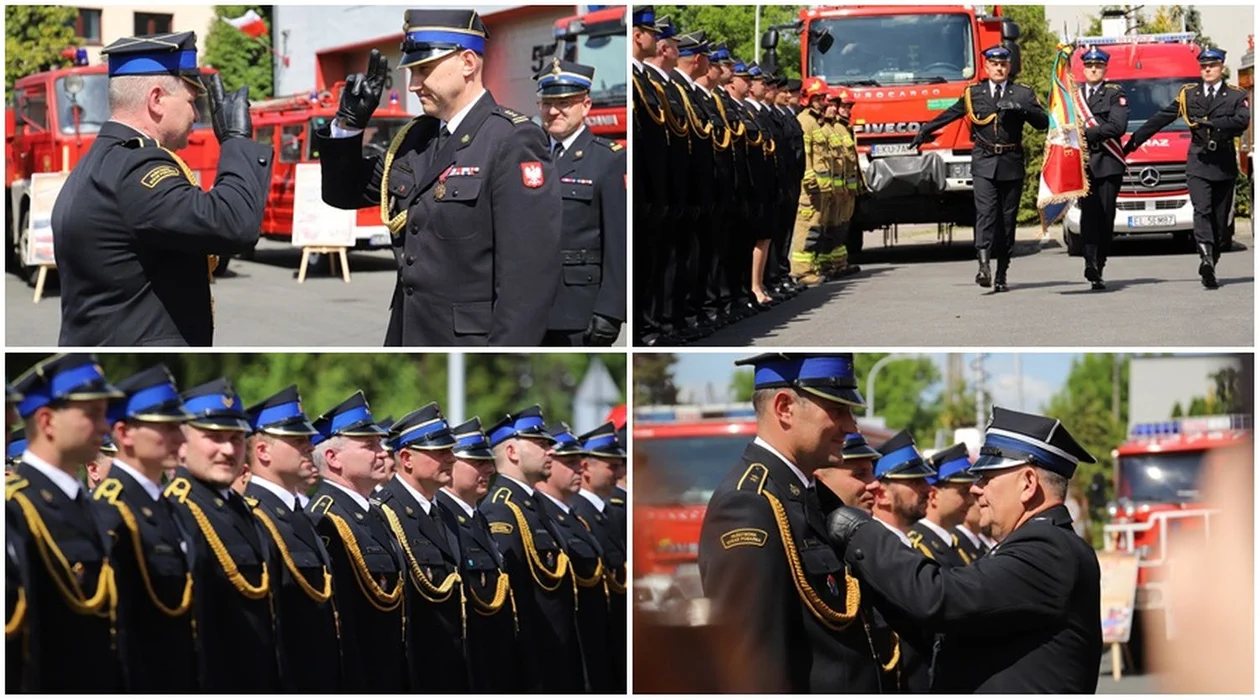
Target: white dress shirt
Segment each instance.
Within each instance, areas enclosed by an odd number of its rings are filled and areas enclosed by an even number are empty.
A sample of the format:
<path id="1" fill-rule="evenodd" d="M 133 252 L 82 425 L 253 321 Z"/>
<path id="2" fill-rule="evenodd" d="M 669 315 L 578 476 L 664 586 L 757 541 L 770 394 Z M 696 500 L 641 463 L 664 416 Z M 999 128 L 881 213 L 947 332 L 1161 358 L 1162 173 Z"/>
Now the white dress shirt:
<path id="1" fill-rule="evenodd" d="M 759 436 L 754 438 L 754 443 L 770 452 L 784 462 L 800 480 L 802 484 L 808 488 L 812 488 L 814 484 L 813 478 L 807 479 L 803 472 L 793 463 L 773 447 L 759 437 Z"/>
<path id="2" fill-rule="evenodd" d="M 498 475 L 508 479 L 524 488 L 529 496 L 534 496 L 534 488 L 515 478 L 501 473 Z"/>
<path id="3" fill-rule="evenodd" d="M 429 515 L 432 507 L 432 501 L 401 478 L 396 475 L 392 478 L 404 487 L 417 501 L 426 515 Z"/>
<path id="4" fill-rule="evenodd" d="M 255 484 L 271 492 L 281 499 L 290 510 L 296 510 L 295 506 L 297 501 L 297 495 L 293 492 L 289 491 L 261 476 L 255 474 L 250 483 Z"/>
<path id="5" fill-rule="evenodd" d="M 22 461 L 30 465 L 50 479 L 56 485 L 61 489 L 70 500 L 75 500 L 83 486 L 75 477 L 56 467 L 50 463 L 37 456 L 28 449 L 22 454 Z"/>
<path id="6" fill-rule="evenodd" d="M 350 495 L 355 502 L 363 511 L 370 511 L 370 504 L 368 499 L 347 487 L 330 480 L 326 480 L 327 483 Z"/>
<path id="7" fill-rule="evenodd" d="M 475 517 L 475 508 L 467 503 L 461 498 L 448 488 L 443 487 L 443 491 L 455 501 L 465 512 L 470 518 Z"/>
<path id="8" fill-rule="evenodd" d="M 599 512 L 604 513 L 607 504 L 596 494 L 586 489 L 581 489 L 578 494 L 585 498 L 593 504 L 597 508 Z"/>
<path id="9" fill-rule="evenodd" d="M 879 518 L 875 516 L 874 520 L 882 525 L 897 536 L 906 547 L 913 548 L 913 546 L 906 534 L 899 529 Z"/>
<path id="10" fill-rule="evenodd" d="M 113 459 L 113 465 L 119 468 L 138 482 L 155 503 L 161 496 L 161 486 L 151 480 L 141 472 L 130 465 L 117 458 Z"/>
<path id="11" fill-rule="evenodd" d="M 566 514 L 570 514 L 570 508 L 566 504 L 552 496 L 544 492 L 540 492 L 544 496 L 556 505 Z"/>

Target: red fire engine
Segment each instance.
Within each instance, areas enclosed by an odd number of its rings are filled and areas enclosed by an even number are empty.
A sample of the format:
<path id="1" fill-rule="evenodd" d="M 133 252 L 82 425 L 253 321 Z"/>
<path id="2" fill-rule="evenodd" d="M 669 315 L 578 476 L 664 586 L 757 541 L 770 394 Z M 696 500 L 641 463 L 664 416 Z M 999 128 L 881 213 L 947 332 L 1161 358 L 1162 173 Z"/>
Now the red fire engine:
<path id="1" fill-rule="evenodd" d="M 587 126 L 597 135 L 626 144 L 626 110 L 627 88 L 625 80 L 628 49 L 626 34 L 626 7 L 589 6 L 586 14 L 562 18 L 555 22 L 555 45 L 535 47 L 535 71 L 540 70 L 549 56 L 557 56 L 565 60 L 595 67 L 595 82 L 590 93 L 592 108 L 586 119 Z"/>
<path id="2" fill-rule="evenodd" d="M 899 224 L 936 223 L 942 227 L 974 224 L 970 153 L 972 145 L 966 120 L 959 120 L 937 132 L 936 138 L 924 144 L 917 156 L 908 147 L 924 123 L 955 103 L 965 88 L 983 78 L 982 50 L 1001 43 L 1012 51 L 1012 78 L 1020 72 L 1019 25 L 1003 16 L 999 5 L 990 16 L 979 6 L 880 5 L 876 6 L 827 6 L 802 9 L 798 21 L 787 27 L 775 27 L 763 34 L 761 46 L 772 51 L 779 41 L 778 29 L 790 28 L 801 35 L 801 75 L 824 78 L 833 94 L 843 89 L 856 96 L 851 121 L 858 144 L 859 160 L 866 184 L 852 222 L 856 230 L 890 229 Z M 850 255 L 861 249 L 862 236 L 854 236 L 849 244 Z"/>
<path id="3" fill-rule="evenodd" d="M 30 177 L 36 173 L 69 172 L 88 151 L 102 125 L 110 118 L 107 67 L 103 65 L 88 66 L 86 51 L 80 49 L 75 54 L 75 66 L 42 72 L 19 78 L 15 83 L 6 112 L 6 218 L 6 248 L 8 269 L 33 285 L 35 269 L 25 265 L 25 253 L 29 244 Z M 218 163 L 219 145 L 209 122 L 208 102 L 203 94 L 197 101 L 198 121 L 189 140 L 189 146 L 178 153 L 197 176 L 203 189 L 212 186 Z"/>
<path id="4" fill-rule="evenodd" d="M 275 166 L 262 225 L 261 237 L 286 242 L 291 240 L 292 232 L 296 166 L 301 163 L 319 163 L 318 152 L 313 136 L 315 130 L 331 122 L 337 110 L 344 81 L 339 81 L 329 90 L 315 91 L 255 102 L 250 106 L 255 138 L 258 142 L 273 145 Z M 396 133 L 413 118 L 401 105 L 398 90 L 392 90 L 377 109 L 364 132 L 364 156 L 384 155 Z M 355 228 L 356 248 L 363 249 L 383 248 L 390 246 L 390 234 L 380 218 L 379 205 L 358 209 Z"/>
<path id="5" fill-rule="evenodd" d="M 1140 557 L 1135 610 L 1149 613 L 1135 615 L 1135 627 L 1153 626 L 1172 638 L 1174 622 L 1167 617 L 1168 605 L 1165 587 L 1166 572 L 1172 563 L 1168 555 L 1168 539 L 1172 533 L 1180 531 L 1202 532 L 1205 538 L 1209 535 L 1214 512 L 1200 502 L 1199 479 L 1206 453 L 1213 449 L 1235 445 L 1250 438 L 1252 427 L 1250 415 L 1224 415 L 1176 419 L 1164 422 L 1137 424 L 1131 428 L 1129 439 L 1112 453 L 1116 463 L 1114 474 L 1115 501 L 1106 508 L 1112 521 L 1104 525 L 1104 548 L 1108 551 L 1135 552 Z M 1142 630 L 1135 628 L 1131 640 L 1136 666 L 1141 666 Z"/>
<path id="6" fill-rule="evenodd" d="M 1127 158 L 1129 166 L 1118 195 L 1115 218 L 1115 235 L 1167 234 L 1171 232 L 1189 248 L 1193 229 L 1193 208 L 1190 201 L 1185 166 L 1191 138 L 1188 126 L 1179 119 L 1153 137 Z M 1117 37 L 1081 37 L 1076 40 L 1077 51 L 1072 64 L 1073 79 L 1083 83 L 1083 67 L 1078 58 L 1090 46 L 1099 46 L 1110 54 L 1106 81 L 1120 86 L 1125 91 L 1130 111 L 1127 133 L 1131 134 L 1158 111 L 1175 100 L 1182 85 L 1199 81 L 1198 48 L 1191 32 Z M 1081 255 L 1083 250 L 1080 228 L 1081 212 L 1079 202 L 1066 213 L 1063 224 L 1063 239 L 1070 255 Z M 1234 233 L 1234 207 L 1231 203 L 1224 251 L 1231 249 Z"/>

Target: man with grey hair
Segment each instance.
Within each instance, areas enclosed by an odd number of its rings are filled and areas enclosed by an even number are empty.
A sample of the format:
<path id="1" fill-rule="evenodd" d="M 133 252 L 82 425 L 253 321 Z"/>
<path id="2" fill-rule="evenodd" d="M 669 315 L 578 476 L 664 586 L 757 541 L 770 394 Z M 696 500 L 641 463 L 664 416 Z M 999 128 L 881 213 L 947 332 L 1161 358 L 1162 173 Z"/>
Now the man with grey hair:
<path id="1" fill-rule="evenodd" d="M 933 692 L 1062 693 L 1095 693 L 1102 646 L 1100 611 L 1100 569 L 1094 550 L 1073 532 L 1065 501 L 1067 482 L 1079 463 L 1096 461 L 1057 419 L 995 408 L 979 458 L 970 470 L 980 478 L 971 488 L 982 510 L 991 513 L 993 534 L 1001 543 L 970 567 L 947 567 L 909 551 L 885 528 L 870 525 L 871 515 L 845 505 L 828 514 L 827 529 L 832 546 L 858 578 L 882 600 L 880 608 L 891 620 L 944 634 L 934 661 Z"/>
<path id="2" fill-rule="evenodd" d="M 405 577 L 384 515 L 378 505 L 368 500 L 376 485 L 384 478 L 386 452 L 381 439 L 387 433 L 375 422 L 363 393 L 359 391 L 315 420 L 313 460 L 323 477 L 307 509 L 318 533 L 327 544 L 333 577 L 334 606 L 339 614 L 342 656 L 342 690 L 354 692 L 402 692 L 408 690 L 408 661 L 403 637 L 405 626 L 404 595 Z"/>
<path id="3" fill-rule="evenodd" d="M 247 87 L 226 95 L 217 73 L 210 76 L 204 89 L 197 64 L 194 32 L 123 38 L 102 50 L 109 63 L 111 119 L 102 126 L 90 149 L 69 175 L 54 205 L 51 221 L 61 285 L 61 326 L 58 344 L 72 346 L 211 346 L 214 322 L 209 282 L 218 256 L 240 253 L 256 245 L 272 172 L 271 148 L 253 141 Z M 204 191 L 195 174 L 174 151 L 185 148 L 198 119 L 196 100 L 207 89 L 213 126 L 220 148 L 214 186 Z"/>

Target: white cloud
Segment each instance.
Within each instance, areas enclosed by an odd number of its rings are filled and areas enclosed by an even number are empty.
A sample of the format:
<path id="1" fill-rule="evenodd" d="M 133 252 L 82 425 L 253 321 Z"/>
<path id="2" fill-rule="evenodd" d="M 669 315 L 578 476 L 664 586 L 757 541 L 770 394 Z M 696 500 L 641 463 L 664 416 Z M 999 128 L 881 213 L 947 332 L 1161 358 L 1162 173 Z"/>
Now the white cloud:
<path id="1" fill-rule="evenodd" d="M 989 390 L 993 398 L 993 403 L 1002 407 L 1029 412 L 1038 412 L 1049 402 L 1052 395 L 1057 391 L 1057 387 L 1043 380 L 1025 374 L 1023 378 L 1023 401 L 1022 408 L 1019 399 L 1019 376 L 1007 374 L 993 376 L 989 384 Z"/>

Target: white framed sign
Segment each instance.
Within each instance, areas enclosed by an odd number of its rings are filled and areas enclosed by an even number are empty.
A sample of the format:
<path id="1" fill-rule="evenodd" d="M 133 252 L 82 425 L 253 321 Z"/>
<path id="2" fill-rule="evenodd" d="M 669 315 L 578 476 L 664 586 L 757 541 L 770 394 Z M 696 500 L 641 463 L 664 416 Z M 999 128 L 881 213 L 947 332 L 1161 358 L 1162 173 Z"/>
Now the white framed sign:
<path id="1" fill-rule="evenodd" d="M 24 264 L 28 266 L 55 265 L 53 233 L 51 223 L 53 209 L 57 198 L 68 177 L 67 171 L 53 173 L 35 173 L 31 175 L 30 193 L 29 228 L 26 248 L 23 252 Z"/>
<path id="2" fill-rule="evenodd" d="M 322 201 L 321 163 L 302 163 L 296 165 L 292 233 L 291 244 L 298 247 L 355 247 L 355 236 L 354 227 L 357 211 L 334 208 Z"/>

